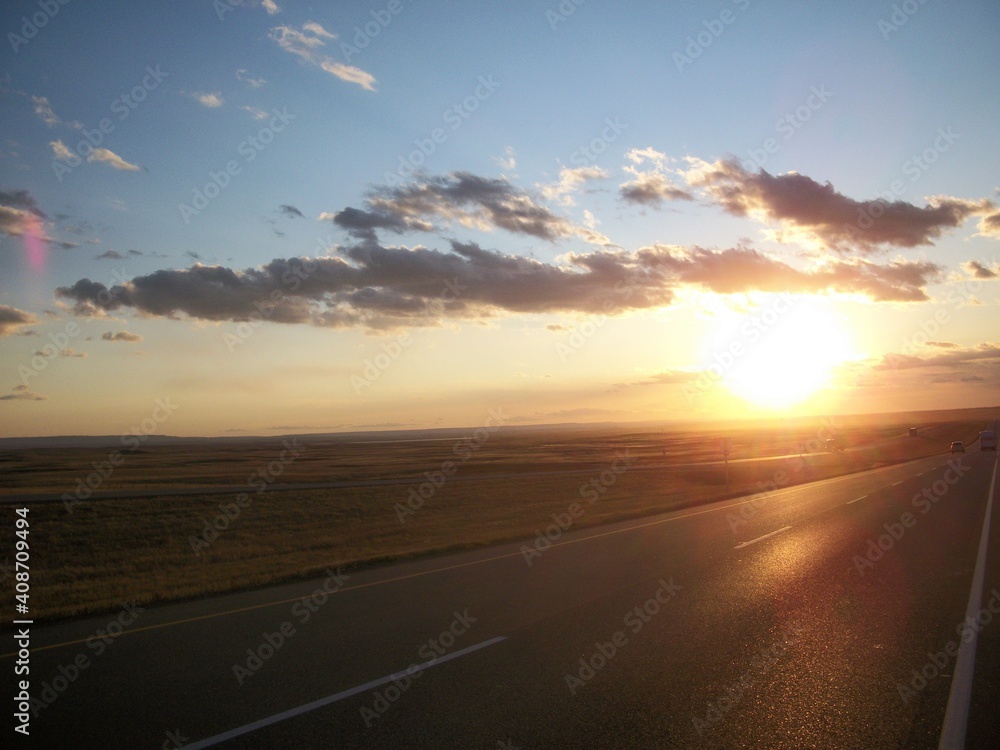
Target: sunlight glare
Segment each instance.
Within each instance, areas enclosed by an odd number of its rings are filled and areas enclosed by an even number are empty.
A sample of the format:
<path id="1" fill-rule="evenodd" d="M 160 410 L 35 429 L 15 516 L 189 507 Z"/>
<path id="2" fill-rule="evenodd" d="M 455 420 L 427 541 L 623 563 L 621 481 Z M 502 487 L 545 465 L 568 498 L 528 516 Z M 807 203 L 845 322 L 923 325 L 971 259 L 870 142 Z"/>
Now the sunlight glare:
<path id="1" fill-rule="evenodd" d="M 752 406 L 781 410 L 800 404 L 830 384 L 834 368 L 852 356 L 849 333 L 826 302 L 822 307 L 815 299 L 789 298 L 784 306 L 779 301 L 745 315 L 739 330 L 743 333 L 743 354 L 733 358 L 733 364 L 722 373 L 721 379 L 726 388 Z"/>

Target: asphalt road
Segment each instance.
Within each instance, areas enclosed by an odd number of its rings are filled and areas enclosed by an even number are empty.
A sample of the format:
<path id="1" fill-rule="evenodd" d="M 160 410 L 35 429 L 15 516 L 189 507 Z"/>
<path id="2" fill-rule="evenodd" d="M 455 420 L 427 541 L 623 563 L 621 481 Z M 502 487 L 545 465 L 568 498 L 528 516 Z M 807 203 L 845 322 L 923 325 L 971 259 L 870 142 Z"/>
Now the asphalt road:
<path id="1" fill-rule="evenodd" d="M 526 542 L 288 585 L 33 628 L 30 666 L 33 697 L 47 700 L 31 721 L 29 742 L 16 734 L 10 747 L 81 748 L 706 748 L 937 748 L 947 710 L 951 727 L 968 705 L 969 748 L 1000 748 L 1000 728 L 994 716 L 1000 693 L 1000 513 L 994 502 L 977 586 L 973 586 L 996 465 L 996 452 L 944 456 L 773 492 L 752 502 L 731 500 L 612 526 L 555 533 L 551 547 Z M 973 590 L 982 596 L 982 626 L 961 628 Z M 5 655 L 0 668 L 12 673 L 15 657 Z"/>

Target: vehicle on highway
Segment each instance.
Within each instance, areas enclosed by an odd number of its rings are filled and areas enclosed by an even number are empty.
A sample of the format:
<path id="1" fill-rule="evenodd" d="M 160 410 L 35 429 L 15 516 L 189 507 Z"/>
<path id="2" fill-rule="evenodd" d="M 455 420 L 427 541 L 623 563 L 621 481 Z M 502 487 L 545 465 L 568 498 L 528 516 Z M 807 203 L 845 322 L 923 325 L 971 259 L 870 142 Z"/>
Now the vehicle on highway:
<path id="1" fill-rule="evenodd" d="M 964 453 L 965 451 L 964 443 L 961 441 L 952 441 L 950 448 L 950 453 Z"/>
<path id="2" fill-rule="evenodd" d="M 997 450 L 997 433 L 991 430 L 981 431 L 979 436 L 980 450 Z"/>

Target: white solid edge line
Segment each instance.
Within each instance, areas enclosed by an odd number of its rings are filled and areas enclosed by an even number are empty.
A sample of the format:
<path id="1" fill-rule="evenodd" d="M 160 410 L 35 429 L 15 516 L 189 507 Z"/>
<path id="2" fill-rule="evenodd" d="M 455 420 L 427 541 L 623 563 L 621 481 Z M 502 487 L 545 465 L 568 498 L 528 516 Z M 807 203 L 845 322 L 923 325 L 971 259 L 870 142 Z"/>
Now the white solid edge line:
<path id="1" fill-rule="evenodd" d="M 902 484 L 903 482 L 903 480 L 899 480 L 901 481 L 894 482 L 892 485 L 892 486 L 896 486 Z"/>
<path id="2" fill-rule="evenodd" d="M 965 740 L 972 689 L 978 634 L 976 629 L 972 627 L 970 638 L 961 642 L 953 675 L 945 717 L 939 742 L 939 750 L 962 750 L 965 746 Z M 966 613 L 966 621 L 977 616 L 981 608 L 986 557 L 990 528 L 992 504 L 1000 460 L 995 465 L 990 487 L 977 558 Z"/>
<path id="3" fill-rule="evenodd" d="M 355 687 L 245 725 L 191 744 L 183 746 L 182 750 L 196 750 L 209 747 L 256 730 L 311 711 L 367 691 L 407 675 L 411 675 L 506 640 L 507 636 L 498 636 L 449 654 L 400 671 Z"/>
<path id="4" fill-rule="evenodd" d="M 869 496 L 867 495 L 856 498 L 856 499 L 847 502 L 846 504 L 852 504 L 865 499 Z"/>
<path id="5" fill-rule="evenodd" d="M 735 549 L 739 549 L 750 545 L 768 538 L 772 536 L 788 530 L 792 528 L 792 526 L 786 526 L 751 540 L 743 542 L 733 548 Z"/>

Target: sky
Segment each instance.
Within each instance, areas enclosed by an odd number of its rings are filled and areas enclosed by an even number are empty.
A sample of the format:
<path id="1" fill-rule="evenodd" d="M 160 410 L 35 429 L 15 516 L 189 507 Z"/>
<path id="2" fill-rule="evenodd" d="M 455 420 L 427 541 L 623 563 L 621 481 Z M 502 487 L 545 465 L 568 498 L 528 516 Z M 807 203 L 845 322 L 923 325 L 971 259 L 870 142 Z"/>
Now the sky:
<path id="1" fill-rule="evenodd" d="M 4 2 L 0 27 L 0 437 L 90 434 L 252 435 L 480 425 L 502 413 L 506 424 L 688 420 L 953 408 L 1000 404 L 1000 44 L 1000 6 L 993 2 L 807 3 L 732 0 L 692 3 L 597 2 L 451 3 L 406 0 L 301 4 L 287 0 L 136 2 Z"/>

